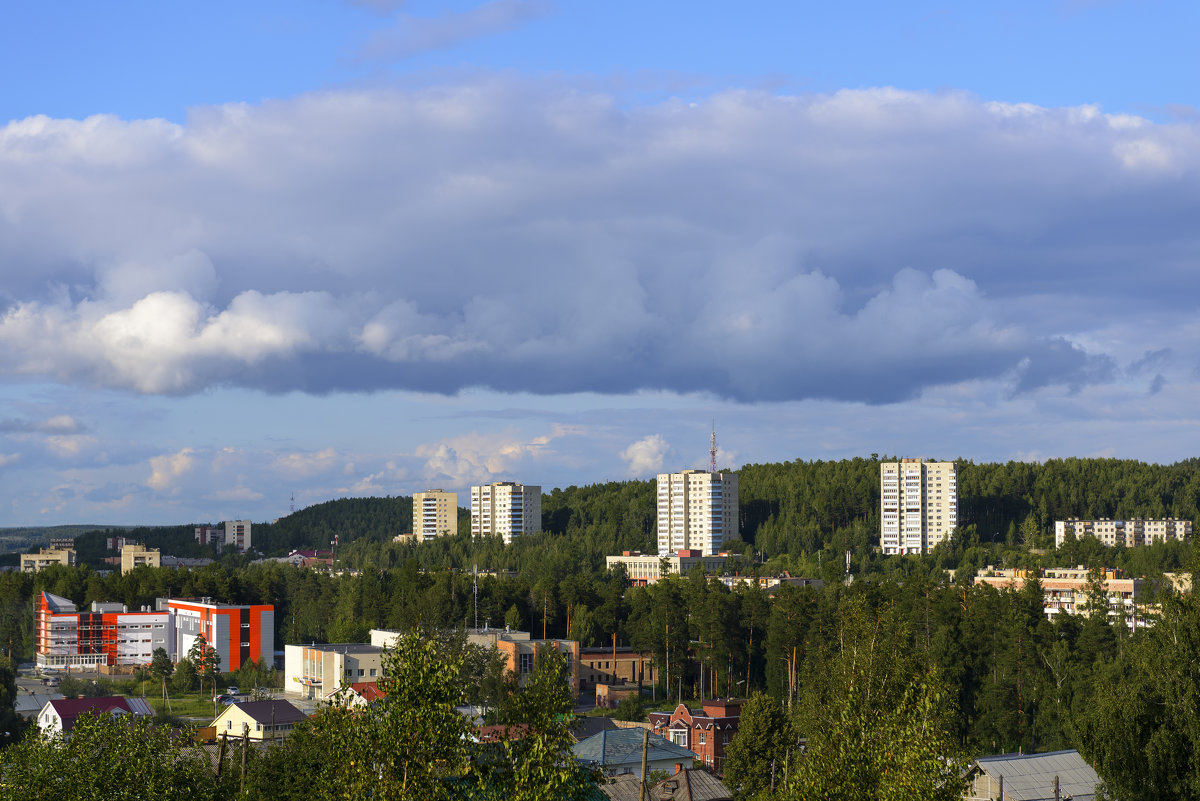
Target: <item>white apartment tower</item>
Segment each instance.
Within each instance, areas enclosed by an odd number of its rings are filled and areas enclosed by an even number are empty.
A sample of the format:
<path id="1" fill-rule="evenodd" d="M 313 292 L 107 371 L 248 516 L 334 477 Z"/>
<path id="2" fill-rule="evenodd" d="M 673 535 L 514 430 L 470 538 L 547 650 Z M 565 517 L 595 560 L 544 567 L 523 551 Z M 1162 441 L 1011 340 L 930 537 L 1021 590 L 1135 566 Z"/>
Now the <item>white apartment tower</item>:
<path id="1" fill-rule="evenodd" d="M 512 482 L 496 482 L 489 485 L 471 487 L 471 517 L 472 533 L 473 537 L 500 535 L 507 546 L 515 537 L 541 532 L 541 487 L 534 485 L 523 485 Z"/>
<path id="2" fill-rule="evenodd" d="M 661 474 L 657 475 L 657 530 L 658 550 L 660 554 L 676 553 L 681 550 L 696 550 L 706 556 L 717 554 L 725 543 L 739 538 L 738 478 L 736 473 L 693 470 L 686 470 L 679 473 Z"/>
<path id="3" fill-rule="evenodd" d="M 457 493 L 436 489 L 432 489 L 424 492 L 415 493 L 413 497 L 413 532 L 418 541 L 430 541 L 441 535 L 456 536 L 458 522 Z"/>
<path id="4" fill-rule="evenodd" d="M 905 459 L 899 462 L 881 463 L 881 544 L 884 555 L 907 554 L 921 554 L 950 538 L 957 523 L 957 496 L 956 467 L 953 462 L 936 462 L 917 459 Z"/>

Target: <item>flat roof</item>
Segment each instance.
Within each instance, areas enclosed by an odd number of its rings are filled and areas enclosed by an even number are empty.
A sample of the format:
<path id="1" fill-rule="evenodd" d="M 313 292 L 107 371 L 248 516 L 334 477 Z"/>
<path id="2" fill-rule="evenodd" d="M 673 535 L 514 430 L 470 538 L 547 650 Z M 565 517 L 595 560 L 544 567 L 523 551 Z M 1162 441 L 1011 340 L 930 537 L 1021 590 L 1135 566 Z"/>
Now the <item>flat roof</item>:
<path id="1" fill-rule="evenodd" d="M 342 653 L 346 654 L 351 653 L 382 653 L 384 649 L 382 647 L 364 643 L 336 643 L 334 644 L 312 644 L 308 645 L 298 644 L 302 647 L 327 652 Z"/>

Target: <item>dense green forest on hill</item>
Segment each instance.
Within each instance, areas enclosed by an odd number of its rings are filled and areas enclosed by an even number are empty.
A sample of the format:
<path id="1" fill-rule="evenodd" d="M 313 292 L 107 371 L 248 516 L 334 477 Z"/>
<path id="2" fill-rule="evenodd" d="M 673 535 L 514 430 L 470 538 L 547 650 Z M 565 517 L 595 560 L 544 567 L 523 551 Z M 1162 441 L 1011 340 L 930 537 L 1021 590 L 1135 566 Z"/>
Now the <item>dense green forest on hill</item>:
<path id="1" fill-rule="evenodd" d="M 960 531 L 928 555 L 884 558 L 877 551 L 879 459 L 749 465 L 739 471 L 743 532 L 730 573 L 790 573 L 824 579 L 823 589 L 782 587 L 773 596 L 694 573 L 646 587 L 630 587 L 622 571 L 605 571 L 604 556 L 626 549 L 654 549 L 654 483 L 634 481 L 558 489 L 543 496 L 544 532 L 504 546 L 497 538 L 474 540 L 467 531 L 429 543 L 394 543 L 392 537 L 411 528 L 411 500 L 405 497 L 334 500 L 254 528 L 255 544 L 272 555 L 298 548 L 324 548 L 337 536 L 336 566 L 356 573 L 332 575 L 230 553 L 195 571 L 141 568 L 128 574 L 56 566 L 37 574 L 0 573 L 0 648 L 22 660 L 32 656 L 32 603 L 46 589 L 83 605 L 93 600 L 117 600 L 135 608 L 162 596 L 211 595 L 231 602 L 275 604 L 277 647 L 285 643 L 363 641 L 370 628 L 441 630 L 487 622 L 603 647 L 615 640 L 652 653 L 661 673 L 650 689 L 656 698 L 744 694 L 760 690 L 785 703 L 811 694 L 840 637 L 840 620 L 852 606 L 900 628 L 892 647 L 942 693 L 951 738 L 971 754 L 1081 747 L 1115 783 L 1134 788 L 1150 781 L 1177 788 L 1169 766 L 1200 755 L 1200 718 L 1187 694 L 1196 647 L 1191 622 L 1200 619 L 1200 600 L 1173 597 L 1156 578 L 1166 571 L 1194 571 L 1199 565 L 1193 544 L 1174 542 L 1125 550 L 1082 539 L 1055 549 L 1050 527 L 1056 517 L 1172 516 L 1197 519 L 1198 460 L 1163 466 L 1116 460 L 1054 460 L 1041 464 L 959 464 Z M 1011 592 L 970 584 L 975 571 L 987 565 L 1041 568 L 1054 566 L 1121 567 L 1152 579 L 1140 604 L 1105 615 L 1044 617 L 1037 579 Z M 190 526 L 127 532 L 170 553 L 214 553 L 195 544 Z M 93 559 L 112 530 L 81 536 L 81 553 Z M 1140 740 L 1114 747 L 1115 721 L 1138 730 Z M 1107 604 L 1093 587 L 1086 602 L 1107 611 Z M 1169 758 L 1151 752 L 1167 739 L 1173 744 Z M 844 574 L 844 551 L 851 551 L 851 583 Z"/>

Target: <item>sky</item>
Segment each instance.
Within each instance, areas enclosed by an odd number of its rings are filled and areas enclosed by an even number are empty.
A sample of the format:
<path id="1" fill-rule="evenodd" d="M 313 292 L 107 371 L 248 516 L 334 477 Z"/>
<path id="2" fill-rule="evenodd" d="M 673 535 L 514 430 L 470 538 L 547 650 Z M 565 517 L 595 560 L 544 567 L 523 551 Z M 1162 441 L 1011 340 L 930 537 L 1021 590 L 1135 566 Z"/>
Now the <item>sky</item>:
<path id="1" fill-rule="evenodd" d="M 1192 457 L 1200 430 L 1200 61 L 1194 45 L 1200 5 L 1162 0 L 1051 0 L 961 3 L 656 2 L 301 0 L 193 4 L 64 2 L 7 8 L 0 50 L 0 525 L 175 524 L 248 517 L 260 521 L 337 497 L 398 495 L 507 479 L 551 489 L 705 466 L 714 426 L 723 466 L 873 455 L 997 461 L 1102 456 L 1166 463 Z"/>

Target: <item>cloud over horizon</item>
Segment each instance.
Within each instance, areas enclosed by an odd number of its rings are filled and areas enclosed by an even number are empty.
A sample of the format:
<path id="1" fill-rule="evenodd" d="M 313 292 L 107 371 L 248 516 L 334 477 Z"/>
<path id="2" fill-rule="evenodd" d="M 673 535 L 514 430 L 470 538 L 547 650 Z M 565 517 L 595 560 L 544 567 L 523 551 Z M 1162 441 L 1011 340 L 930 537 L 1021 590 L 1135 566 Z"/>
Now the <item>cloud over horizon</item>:
<path id="1" fill-rule="evenodd" d="M 223 386 L 316 393 L 401 389 L 446 394 L 477 386 L 513 393 L 707 392 L 746 403 L 823 398 L 887 404 L 960 382 L 1001 379 L 1013 394 L 1053 385 L 1076 390 L 1146 372 L 1138 357 L 1172 346 L 1147 377 L 1160 389 L 1176 363 L 1195 364 L 1200 352 L 1176 333 L 1195 308 L 1189 292 L 1200 235 L 1200 124 L 1159 124 L 1084 107 L 1058 109 L 984 102 L 962 93 L 926 94 L 884 88 L 798 96 L 732 91 L 702 101 L 621 108 L 612 97 L 538 82 L 491 80 L 418 90 L 337 90 L 276 101 L 197 108 L 183 126 L 156 120 L 26 118 L 0 129 L 0 259 L 18 268 L 0 292 L 0 375 L 166 395 L 192 394 Z M 1137 333 L 1120 341 L 1102 336 L 1116 314 Z M 448 475 L 465 475 L 474 456 L 446 453 Z M 165 482 L 175 465 L 164 462 L 153 472 Z"/>

